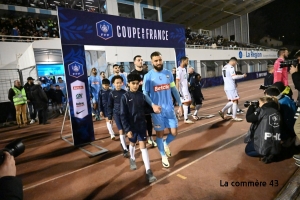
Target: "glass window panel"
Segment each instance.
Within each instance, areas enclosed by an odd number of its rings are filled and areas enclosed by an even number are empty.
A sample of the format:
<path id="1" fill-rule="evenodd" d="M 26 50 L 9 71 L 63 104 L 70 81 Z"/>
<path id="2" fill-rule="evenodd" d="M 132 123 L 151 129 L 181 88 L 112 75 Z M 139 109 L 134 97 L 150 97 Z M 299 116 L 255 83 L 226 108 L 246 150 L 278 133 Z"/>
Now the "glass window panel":
<path id="1" fill-rule="evenodd" d="M 143 8 L 144 18 L 144 19 L 149 20 L 158 21 L 158 11 L 153 9 L 145 8 Z"/>
<path id="2" fill-rule="evenodd" d="M 118 3 L 118 6 L 119 16 L 126 17 L 135 18 L 134 7 L 133 5 L 124 4 L 122 3 Z"/>

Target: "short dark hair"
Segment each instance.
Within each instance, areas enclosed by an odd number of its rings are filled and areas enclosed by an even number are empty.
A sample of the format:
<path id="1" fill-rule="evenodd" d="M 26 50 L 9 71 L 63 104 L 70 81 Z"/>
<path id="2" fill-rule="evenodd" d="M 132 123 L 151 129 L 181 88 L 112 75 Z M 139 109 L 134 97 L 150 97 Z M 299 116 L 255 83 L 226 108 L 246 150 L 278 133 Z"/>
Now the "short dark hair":
<path id="1" fill-rule="evenodd" d="M 127 77 L 127 82 L 129 83 L 133 81 L 138 81 L 139 83 L 142 79 L 140 75 L 138 74 L 129 74 Z"/>
<path id="2" fill-rule="evenodd" d="M 114 83 L 116 79 L 121 79 L 122 83 L 124 81 L 122 76 L 118 75 L 116 75 L 112 78 L 111 82 Z"/>
<path id="3" fill-rule="evenodd" d="M 276 87 L 273 86 L 269 87 L 266 91 L 265 89 L 265 94 L 271 96 L 278 96 L 280 93 L 279 89 Z"/>
<path id="4" fill-rule="evenodd" d="M 161 53 L 157 51 L 153 52 L 150 56 L 151 60 L 154 56 L 161 56 Z"/>
<path id="5" fill-rule="evenodd" d="M 61 87 L 59 85 L 55 85 L 55 87 Z"/>
<path id="6" fill-rule="evenodd" d="M 110 83 L 109 79 L 104 78 L 102 81 L 102 84 L 110 84 Z"/>
<path id="7" fill-rule="evenodd" d="M 182 62 L 188 59 L 188 57 L 184 56 L 182 58 L 181 56 L 180 62 Z"/>
<path id="8" fill-rule="evenodd" d="M 118 64 L 115 64 L 114 63 L 113 68 L 116 66 L 120 67 L 119 66 Z"/>
<path id="9" fill-rule="evenodd" d="M 103 71 L 101 71 L 100 74 L 104 73 L 105 75 L 105 72 Z"/>
<path id="10" fill-rule="evenodd" d="M 58 77 L 58 79 L 63 79 L 60 77 Z"/>
<path id="11" fill-rule="evenodd" d="M 233 60 L 237 62 L 238 61 L 236 57 L 231 57 L 229 61 Z"/>
<path id="12" fill-rule="evenodd" d="M 134 62 L 136 59 L 136 58 L 141 57 L 143 56 L 140 55 L 136 55 L 133 59 Z"/>
<path id="13" fill-rule="evenodd" d="M 287 50 L 289 50 L 285 47 L 281 47 L 278 52 L 278 56 L 279 56 Z"/>

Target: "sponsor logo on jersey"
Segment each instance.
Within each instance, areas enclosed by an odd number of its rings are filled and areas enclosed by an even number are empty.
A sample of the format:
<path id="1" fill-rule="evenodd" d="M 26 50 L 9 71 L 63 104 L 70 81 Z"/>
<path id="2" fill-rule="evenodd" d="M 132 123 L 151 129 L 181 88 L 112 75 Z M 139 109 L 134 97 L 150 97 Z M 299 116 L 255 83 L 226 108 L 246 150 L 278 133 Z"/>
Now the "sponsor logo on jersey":
<path id="1" fill-rule="evenodd" d="M 166 90 L 170 89 L 170 84 L 164 84 L 160 85 L 154 86 L 154 91 L 156 92 L 164 90 Z"/>

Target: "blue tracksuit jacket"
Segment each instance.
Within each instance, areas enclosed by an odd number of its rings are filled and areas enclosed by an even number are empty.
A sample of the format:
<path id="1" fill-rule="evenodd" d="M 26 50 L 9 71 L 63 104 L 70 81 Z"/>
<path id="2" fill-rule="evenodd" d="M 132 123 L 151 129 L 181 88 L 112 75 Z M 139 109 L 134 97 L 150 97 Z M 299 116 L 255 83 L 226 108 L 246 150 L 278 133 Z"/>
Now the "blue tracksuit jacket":
<path id="1" fill-rule="evenodd" d="M 113 115 L 120 115 L 120 106 L 121 98 L 124 93 L 126 93 L 126 90 L 120 89 L 122 90 L 114 90 L 110 92 L 108 100 L 108 119 L 111 120 L 112 120 Z"/>

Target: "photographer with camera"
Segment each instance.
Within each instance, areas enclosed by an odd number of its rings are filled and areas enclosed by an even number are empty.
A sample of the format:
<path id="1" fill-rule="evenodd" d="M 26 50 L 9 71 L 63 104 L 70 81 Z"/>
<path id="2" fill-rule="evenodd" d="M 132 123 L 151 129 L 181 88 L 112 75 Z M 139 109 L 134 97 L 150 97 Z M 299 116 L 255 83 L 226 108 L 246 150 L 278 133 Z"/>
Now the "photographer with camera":
<path id="1" fill-rule="evenodd" d="M 286 87 L 288 84 L 288 68 L 286 67 L 281 67 L 280 64 L 288 57 L 288 53 L 289 53 L 287 48 L 283 47 L 279 49 L 278 54 L 278 59 L 275 61 L 274 66 L 274 83 L 277 82 L 283 82 L 283 83 Z"/>
<path id="2" fill-rule="evenodd" d="M 255 157 L 263 157 L 262 161 L 267 164 L 273 161 L 275 156 L 280 153 L 281 148 L 280 145 L 280 120 L 279 105 L 277 99 L 273 97 L 262 97 L 257 101 L 252 101 L 250 107 L 248 102 L 249 107 L 246 116 L 246 121 L 252 123 L 248 132 L 245 139 L 245 143 L 247 143 L 245 148 L 245 152 L 248 156 Z M 247 101 L 244 106 L 247 107 Z"/>
<path id="3" fill-rule="evenodd" d="M 300 120 L 299 116 L 300 112 L 300 73 L 298 70 L 298 68 L 299 64 L 295 65 L 292 65 L 290 69 L 290 74 L 292 75 L 292 79 L 296 90 L 298 90 L 298 96 L 296 105 L 298 106 L 296 113 L 294 117 L 296 120 L 295 124 L 294 125 L 294 130 L 296 135 L 295 142 L 295 146 L 300 146 Z M 295 164 L 300 167 L 300 154 L 297 154 L 292 157 L 296 160 L 296 162 Z M 298 60 L 298 63 L 300 63 L 300 50 L 298 51 L 297 51 L 294 57 Z"/>
<path id="4" fill-rule="evenodd" d="M 294 114 L 295 116 L 296 110 L 296 105 L 294 102 L 288 95 L 290 93 L 290 89 L 289 86 L 284 86 L 282 82 L 277 82 L 270 87 L 265 91 L 265 95 L 270 97 L 274 97 L 278 100 L 280 107 L 280 113 L 282 118 L 281 129 L 281 135 L 282 145 L 286 147 L 290 147 L 292 144 L 290 143 L 294 140 L 295 136 L 295 133 L 293 128 L 295 123 Z"/>
<path id="5" fill-rule="evenodd" d="M 11 154 L 5 151 L 4 152 L 4 161 L 0 166 L 0 199 L 7 200 L 22 200 L 23 198 L 23 188 L 22 183 L 20 179 L 16 177 L 16 168 L 15 163 L 14 156 L 10 155 Z"/>

